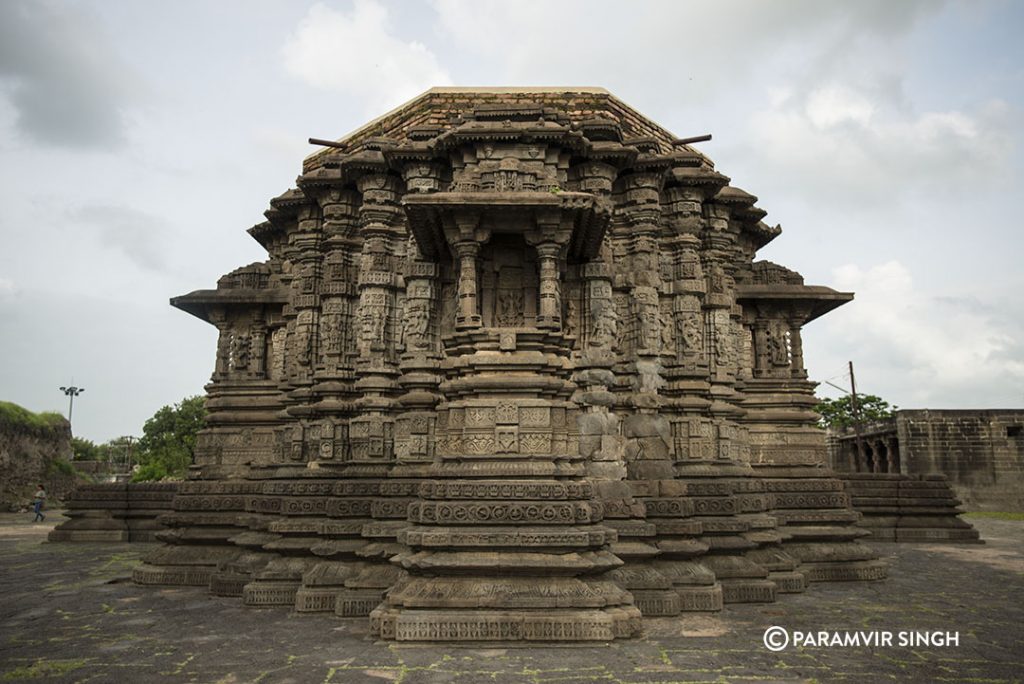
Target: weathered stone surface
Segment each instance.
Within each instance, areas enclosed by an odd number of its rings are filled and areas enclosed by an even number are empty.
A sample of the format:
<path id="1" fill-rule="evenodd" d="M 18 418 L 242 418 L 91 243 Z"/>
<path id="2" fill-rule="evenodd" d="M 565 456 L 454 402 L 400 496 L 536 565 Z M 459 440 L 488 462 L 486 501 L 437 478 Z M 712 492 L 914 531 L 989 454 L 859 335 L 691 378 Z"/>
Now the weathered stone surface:
<path id="1" fill-rule="evenodd" d="M 872 539 L 899 542 L 929 542 L 941 540 L 964 543 L 981 543 L 980 535 L 970 524 L 959 517 L 962 511 L 945 478 L 915 476 L 899 474 L 843 473 L 843 480 L 853 506 L 864 515 L 860 525 L 870 531 Z"/>
<path id="2" fill-rule="evenodd" d="M 66 515 L 70 518 L 51 531 L 48 537 L 50 541 L 109 541 L 152 542 L 163 528 L 157 517 L 171 512 L 173 499 L 178 488 L 178 483 L 129 483 L 85 484 L 77 487 L 66 502 Z"/>

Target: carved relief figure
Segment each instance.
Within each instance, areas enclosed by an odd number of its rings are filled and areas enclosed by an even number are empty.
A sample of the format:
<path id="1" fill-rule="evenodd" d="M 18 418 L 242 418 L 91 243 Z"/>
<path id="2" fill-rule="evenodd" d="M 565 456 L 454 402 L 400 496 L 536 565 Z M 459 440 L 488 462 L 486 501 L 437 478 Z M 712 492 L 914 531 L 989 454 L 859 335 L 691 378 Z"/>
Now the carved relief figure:
<path id="1" fill-rule="evenodd" d="M 639 308 L 638 314 L 639 322 L 639 348 L 655 351 L 659 349 L 662 338 L 662 325 L 658 308 L 657 293 L 651 289 L 643 288 L 637 288 L 635 295 L 637 304 Z"/>
<path id="2" fill-rule="evenodd" d="M 575 297 L 570 297 L 567 302 L 566 313 L 566 317 L 564 323 L 564 329 L 567 336 L 576 336 L 579 328 L 579 307 Z"/>
<path id="3" fill-rule="evenodd" d="M 716 263 L 711 263 L 709 270 L 708 280 L 709 286 L 709 291 L 712 293 L 721 293 L 725 292 L 725 277 L 723 269 L 721 265 Z"/>
<path id="4" fill-rule="evenodd" d="M 270 377 L 273 379 L 279 379 L 284 377 L 285 373 L 285 343 L 287 335 L 287 329 L 283 326 L 275 329 L 271 335 L 271 356 Z"/>
<path id="5" fill-rule="evenodd" d="M 308 366 L 312 363 L 313 337 L 309 327 L 303 326 L 297 330 L 295 347 L 296 349 L 296 361 L 301 366 Z"/>
<path id="6" fill-rule="evenodd" d="M 524 325 L 524 305 L 523 280 L 521 270 L 517 268 L 503 267 L 498 274 L 497 283 L 498 289 L 496 294 L 497 298 L 495 309 L 495 326 L 500 327 L 518 327 Z"/>
<path id="7" fill-rule="evenodd" d="M 589 341 L 592 347 L 612 349 L 618 333 L 618 324 L 619 318 L 613 303 L 608 301 L 601 303 L 594 316 L 593 327 Z"/>
<path id="8" fill-rule="evenodd" d="M 519 172 L 519 167 L 518 160 L 511 158 L 504 158 L 500 164 L 500 169 L 494 173 L 495 191 L 500 192 L 518 191 L 523 189 L 523 180 Z"/>
<path id="9" fill-rule="evenodd" d="M 231 346 L 231 332 L 222 328 L 219 334 L 217 344 L 217 352 L 215 368 L 215 372 L 218 374 L 226 373 L 230 368 Z"/>
<path id="10" fill-rule="evenodd" d="M 729 366 L 731 362 L 731 353 L 732 339 L 728 323 L 715 322 L 717 323 L 714 334 L 714 342 L 716 362 L 719 367 L 725 366 Z"/>
<path id="11" fill-rule="evenodd" d="M 248 368 L 251 345 L 251 339 L 249 334 L 241 334 L 236 332 L 232 334 L 230 351 L 231 357 L 231 368 L 235 370 L 242 370 Z"/>
<path id="12" fill-rule="evenodd" d="M 359 305 L 357 312 L 357 318 L 359 326 L 359 348 L 361 353 L 365 353 L 385 343 L 385 334 L 386 312 L 385 307 L 381 304 L 376 303 L 377 300 L 382 300 L 385 295 L 372 295 L 367 298 L 367 302 Z"/>
<path id="13" fill-rule="evenodd" d="M 412 350 L 423 350 L 429 348 L 429 340 L 427 335 L 429 322 L 429 303 L 422 300 L 414 300 L 406 303 L 402 329 L 402 337 L 407 349 Z"/>
<path id="14" fill-rule="evenodd" d="M 342 328 L 342 318 L 338 315 L 329 315 L 324 317 L 323 322 L 323 326 L 324 354 L 334 356 L 342 354 L 343 339 Z"/>
<path id="15" fill-rule="evenodd" d="M 772 365 L 779 366 L 788 366 L 790 362 L 789 356 L 788 333 L 781 324 L 777 323 L 769 327 L 767 333 L 768 337 L 769 357 Z"/>
<path id="16" fill-rule="evenodd" d="M 499 327 L 512 327 L 521 326 L 523 322 L 523 297 L 521 291 L 509 290 L 502 290 L 498 292 L 496 322 Z"/>
<path id="17" fill-rule="evenodd" d="M 681 343 L 683 354 L 698 354 L 702 352 L 703 343 L 699 314 L 695 312 L 691 312 L 682 315 L 681 320 Z"/>
<path id="18" fill-rule="evenodd" d="M 666 350 L 671 350 L 674 345 L 674 326 L 671 312 L 662 312 L 660 317 L 661 333 L 661 340 L 662 348 Z"/>

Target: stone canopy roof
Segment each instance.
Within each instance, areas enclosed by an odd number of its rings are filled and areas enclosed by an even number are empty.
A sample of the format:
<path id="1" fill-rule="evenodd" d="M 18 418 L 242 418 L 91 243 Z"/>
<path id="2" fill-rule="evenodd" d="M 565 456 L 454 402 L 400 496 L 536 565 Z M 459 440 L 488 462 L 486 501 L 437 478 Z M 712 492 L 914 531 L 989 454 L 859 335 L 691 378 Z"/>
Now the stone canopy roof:
<path id="1" fill-rule="evenodd" d="M 612 134 L 619 135 L 626 141 L 648 147 L 652 153 L 665 153 L 684 147 L 677 144 L 678 137 L 641 114 L 602 87 L 565 86 L 561 87 L 438 87 L 432 88 L 337 140 L 350 152 L 377 138 L 387 138 L 398 141 L 421 139 L 434 136 L 468 119 L 501 121 L 544 118 L 576 128 L 585 125 L 592 130 L 606 123 L 619 130 Z M 338 149 L 321 149 L 308 156 L 303 163 L 304 173 L 317 168 L 325 158 Z"/>

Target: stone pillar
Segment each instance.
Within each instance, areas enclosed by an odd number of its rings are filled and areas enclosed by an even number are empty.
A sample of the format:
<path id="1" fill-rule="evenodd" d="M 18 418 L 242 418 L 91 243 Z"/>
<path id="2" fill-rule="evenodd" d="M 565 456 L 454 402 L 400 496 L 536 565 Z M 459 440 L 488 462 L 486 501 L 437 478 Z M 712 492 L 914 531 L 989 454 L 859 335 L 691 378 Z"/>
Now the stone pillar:
<path id="1" fill-rule="evenodd" d="M 456 316 L 456 330 L 463 330 L 481 327 L 481 317 L 479 313 L 478 294 L 478 273 L 477 262 L 480 246 L 478 242 L 471 240 L 455 243 L 454 248 L 459 265 L 458 292 L 459 307 Z"/>
<path id="2" fill-rule="evenodd" d="M 898 439 L 894 435 L 886 438 L 888 454 L 889 472 L 894 473 L 900 473 L 901 470 L 898 447 Z"/>
<path id="3" fill-rule="evenodd" d="M 856 465 L 855 472 L 868 472 L 864 441 L 858 437 L 854 441 L 856 452 Z"/>
<path id="4" fill-rule="evenodd" d="M 539 263 L 539 312 L 537 318 L 537 327 L 557 330 L 561 330 L 561 297 L 558 259 L 560 247 L 557 243 L 545 242 L 536 246 Z"/>

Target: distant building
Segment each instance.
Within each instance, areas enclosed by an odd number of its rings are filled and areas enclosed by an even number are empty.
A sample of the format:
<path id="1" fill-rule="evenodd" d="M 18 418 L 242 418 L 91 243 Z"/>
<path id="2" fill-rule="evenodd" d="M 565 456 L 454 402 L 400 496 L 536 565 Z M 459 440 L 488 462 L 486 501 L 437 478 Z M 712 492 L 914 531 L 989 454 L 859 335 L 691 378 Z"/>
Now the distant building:
<path id="1" fill-rule="evenodd" d="M 829 432 L 829 458 L 834 469 L 840 472 L 869 472 L 915 474 L 944 474 L 968 510 L 1024 510 L 1024 409 L 952 410 L 923 410 L 898 410 L 893 418 Z"/>

